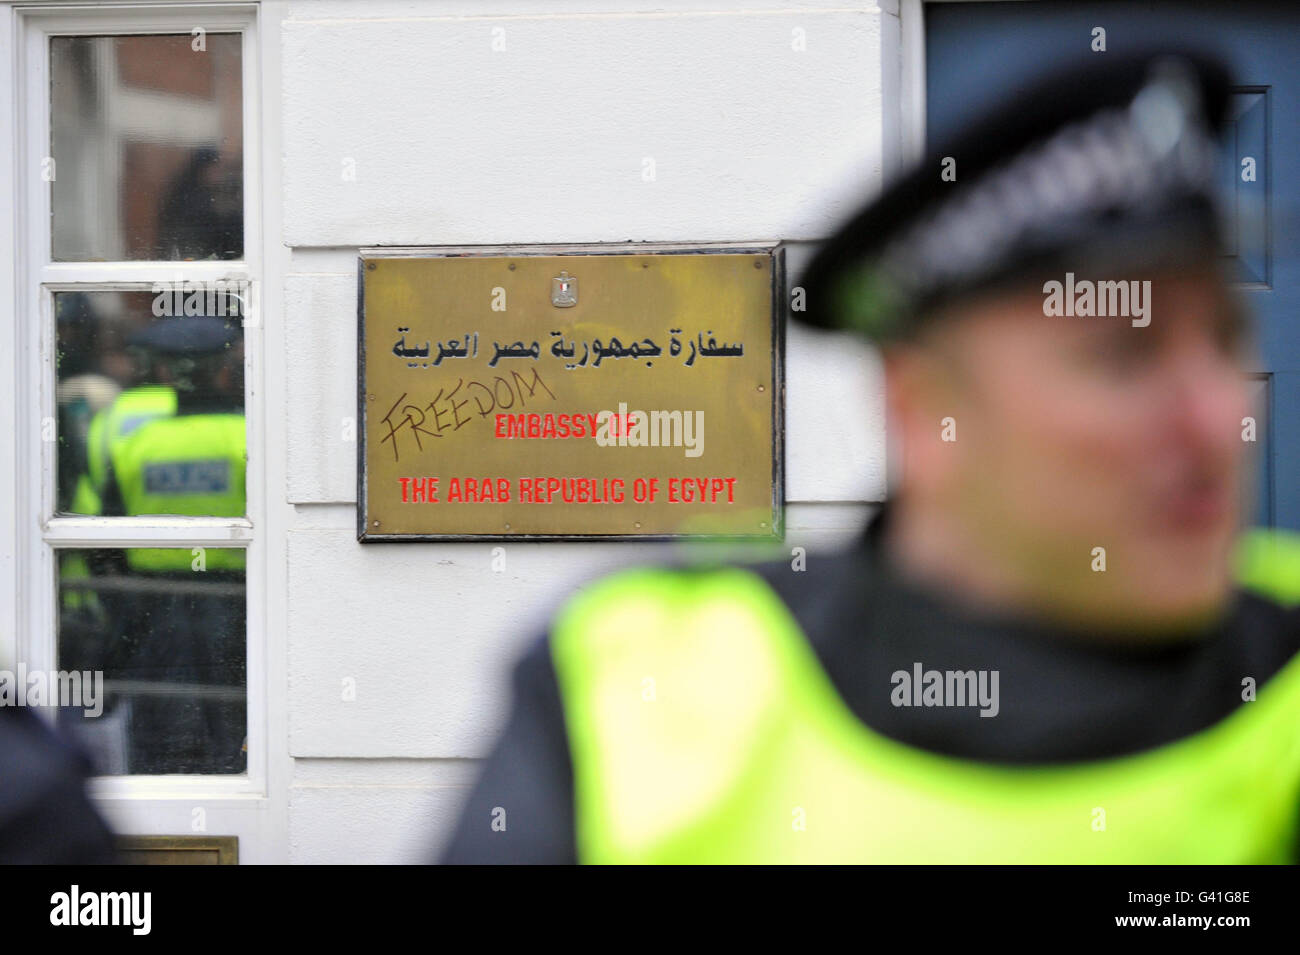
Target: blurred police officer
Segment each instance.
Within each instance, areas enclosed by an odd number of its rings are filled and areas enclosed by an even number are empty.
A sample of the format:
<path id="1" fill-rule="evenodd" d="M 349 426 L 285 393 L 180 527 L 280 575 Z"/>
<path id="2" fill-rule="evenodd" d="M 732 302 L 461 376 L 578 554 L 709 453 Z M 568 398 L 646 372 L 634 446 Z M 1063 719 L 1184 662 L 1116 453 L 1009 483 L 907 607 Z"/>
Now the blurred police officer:
<path id="1" fill-rule="evenodd" d="M 606 577 L 569 600 L 516 672 L 514 711 L 446 851 L 446 861 L 1258 862 L 1295 860 L 1300 768 L 1300 566 L 1284 541 L 1239 534 L 1248 479 L 1240 427 L 1249 409 L 1244 371 L 1249 329 L 1220 272 L 1220 234 L 1210 181 L 1230 87 L 1218 65 L 1187 54 L 1108 59 L 1105 70 L 1049 78 L 945 145 L 846 224 L 819 252 L 804 277 L 810 325 L 857 330 L 881 347 L 892 438 L 902 450 L 895 487 L 854 548 L 794 570 L 786 563 L 727 568 L 633 569 Z"/>
<path id="2" fill-rule="evenodd" d="M 84 751 L 27 707 L 0 706 L 0 829 L 0 864 L 105 864 L 117 861 L 109 828 L 88 799 L 84 788 L 92 768 Z"/>
<path id="3" fill-rule="evenodd" d="M 109 463 L 114 448 L 119 446 L 136 428 L 153 419 L 173 415 L 176 410 L 176 393 L 169 385 L 158 383 L 143 383 L 122 390 L 109 405 L 96 413 L 90 420 L 85 446 L 85 467 L 76 484 L 70 511 L 77 514 L 101 514 L 102 500 L 109 474 Z"/>
<path id="4" fill-rule="evenodd" d="M 150 692 L 137 686 L 131 702 L 131 773 L 175 772 L 200 773 L 240 772 L 244 769 L 245 703 L 245 647 L 244 552 L 241 548 L 128 548 L 111 571 L 144 580 L 149 587 L 133 587 L 114 597 L 112 650 L 105 677 L 156 683 Z M 171 514 L 193 516 L 243 516 L 246 508 L 246 425 L 244 413 L 242 332 L 238 316 L 201 315 L 159 319 L 129 338 L 129 344 L 146 350 L 164 371 L 175 396 L 175 414 L 153 416 L 110 441 L 102 512 L 107 515 Z"/>

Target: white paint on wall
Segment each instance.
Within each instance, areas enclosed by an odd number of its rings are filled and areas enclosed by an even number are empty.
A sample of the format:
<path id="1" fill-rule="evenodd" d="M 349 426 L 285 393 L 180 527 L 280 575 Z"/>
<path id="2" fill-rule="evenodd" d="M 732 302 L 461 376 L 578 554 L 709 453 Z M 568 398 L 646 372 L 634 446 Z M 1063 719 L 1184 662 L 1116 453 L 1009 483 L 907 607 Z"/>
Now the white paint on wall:
<path id="1" fill-rule="evenodd" d="M 817 10 L 492 18 L 436 17 L 289 20 L 283 25 L 285 154 L 284 241 L 291 246 L 334 246 L 669 240 L 725 240 L 820 237 L 830 232 L 844 195 L 877 188 L 881 172 L 880 12 Z M 808 50 L 792 50 L 794 29 L 806 31 Z M 505 49 L 493 49 L 493 30 L 501 30 Z M 654 180 L 644 178 L 647 159 L 654 163 Z"/>
<path id="2" fill-rule="evenodd" d="M 284 193 L 275 197 L 287 259 L 282 275 L 284 349 L 267 357 L 269 375 L 284 388 L 283 418 L 268 424 L 270 454 L 283 454 L 284 483 L 268 491 L 287 517 L 279 543 L 286 557 L 267 585 L 287 629 L 288 740 L 271 741 L 289 779 L 286 859 L 295 862 L 393 862 L 426 860 L 445 836 L 505 714 L 509 669 L 557 603 L 578 584 L 619 566 L 681 553 L 674 545 L 611 543 L 507 544 L 508 572 L 492 574 L 489 544 L 358 545 L 355 538 L 356 445 L 341 440 L 341 421 L 356 412 L 356 254 L 360 246 L 615 241 L 813 240 L 823 237 L 873 192 L 900 157 L 898 3 L 748 1 L 735 11 L 705 0 L 571 0 L 563 4 L 508 0 L 472 4 L 445 0 L 296 0 L 263 29 L 281 56 L 281 156 Z M 870 350 L 849 340 L 792 327 L 787 334 L 786 398 L 787 546 L 824 550 L 847 542 L 884 492 L 884 417 L 879 368 Z M 491 50 L 493 26 L 504 27 L 507 51 Z M 808 51 L 790 50 L 793 29 L 805 29 Z M 646 156 L 655 158 L 655 181 L 641 179 Z M 343 699 L 343 680 L 352 679 L 356 699 Z"/>

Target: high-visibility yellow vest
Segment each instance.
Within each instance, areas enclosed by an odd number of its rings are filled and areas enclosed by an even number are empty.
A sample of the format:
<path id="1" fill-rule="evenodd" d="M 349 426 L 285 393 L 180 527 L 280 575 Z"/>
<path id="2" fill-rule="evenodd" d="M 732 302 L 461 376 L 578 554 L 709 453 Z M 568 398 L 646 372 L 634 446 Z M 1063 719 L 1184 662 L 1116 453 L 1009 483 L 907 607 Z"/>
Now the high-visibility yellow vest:
<path id="1" fill-rule="evenodd" d="M 246 509 L 246 426 L 244 416 L 236 414 L 198 414 L 153 419 L 111 446 L 113 472 L 126 515 L 161 514 L 200 516 L 243 516 Z M 194 558 L 190 547 L 176 548 L 135 548 L 127 550 L 127 560 L 132 569 L 150 571 L 186 571 L 192 569 Z M 204 555 L 207 570 L 233 570 L 245 568 L 245 551 L 234 548 L 207 548 Z"/>
<path id="2" fill-rule="evenodd" d="M 1239 539 L 1236 554 L 1236 569 L 1238 582 L 1245 588 L 1262 594 L 1286 606 L 1300 605 L 1300 535 L 1257 528 L 1247 532 Z"/>
<path id="3" fill-rule="evenodd" d="M 554 620 L 551 645 L 572 754 L 578 859 L 595 863 L 721 862 L 1262 863 L 1294 861 L 1300 796 L 1300 655 L 1257 689 L 1257 698 L 1204 730 L 1147 751 L 1125 756 L 1049 767 L 1010 767 L 937 754 L 891 740 L 865 726 L 844 704 L 786 606 L 759 576 L 741 567 L 705 571 L 634 569 L 613 574 L 573 598 Z M 1253 580 L 1295 585 L 1278 566 L 1300 554 L 1300 544 L 1273 545 L 1269 569 L 1260 563 L 1265 541 L 1249 540 Z"/>
<path id="4" fill-rule="evenodd" d="M 72 512 L 78 514 L 100 514 L 102 510 L 102 498 L 107 480 L 112 448 L 146 422 L 176 414 L 177 400 L 175 389 L 164 385 L 144 385 L 122 391 L 108 407 L 101 410 L 92 418 L 88 431 L 86 455 L 87 459 L 87 471 L 79 477 L 72 503 Z"/>

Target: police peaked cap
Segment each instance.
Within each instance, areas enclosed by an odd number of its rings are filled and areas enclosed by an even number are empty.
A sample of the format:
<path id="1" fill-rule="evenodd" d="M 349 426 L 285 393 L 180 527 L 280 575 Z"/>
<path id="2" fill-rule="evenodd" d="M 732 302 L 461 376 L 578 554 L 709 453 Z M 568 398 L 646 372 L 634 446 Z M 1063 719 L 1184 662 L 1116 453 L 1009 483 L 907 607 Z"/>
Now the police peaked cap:
<path id="1" fill-rule="evenodd" d="M 820 248 L 801 277 L 806 311 L 792 317 L 817 327 L 855 330 L 876 341 L 906 337 L 942 306 L 967 295 L 1069 270 L 1105 275 L 1187 261 L 1220 248 L 1221 222 L 1214 184 L 1218 137 L 1223 130 L 1230 92 L 1228 71 L 1204 53 L 1165 50 L 1125 56 L 1101 53 L 1107 59 L 1068 69 L 1031 84 L 948 142 L 929 151 L 924 161 L 852 217 Z M 942 178 L 945 167 L 955 171 L 953 182 Z"/>
<path id="2" fill-rule="evenodd" d="M 220 317 L 208 315 L 158 318 L 128 337 L 127 344 L 147 349 L 159 354 L 178 356 L 200 356 L 224 351 L 240 339 L 241 334 L 240 319 L 236 317 Z"/>

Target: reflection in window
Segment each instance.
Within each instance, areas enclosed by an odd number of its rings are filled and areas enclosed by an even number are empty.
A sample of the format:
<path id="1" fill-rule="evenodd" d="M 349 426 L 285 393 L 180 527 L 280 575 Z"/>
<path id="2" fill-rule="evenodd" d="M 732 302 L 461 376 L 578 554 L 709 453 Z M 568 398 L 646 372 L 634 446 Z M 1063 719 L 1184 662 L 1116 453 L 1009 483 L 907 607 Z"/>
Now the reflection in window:
<path id="1" fill-rule="evenodd" d="M 122 516 L 165 514 L 200 516 L 244 516 L 246 431 L 244 413 L 242 308 L 239 289 L 187 286 L 158 292 L 114 291 L 65 292 L 55 293 L 58 424 L 58 513 Z"/>
<path id="2" fill-rule="evenodd" d="M 85 716 L 79 711 L 65 711 L 60 716 L 93 754 L 100 775 L 237 774 L 246 770 L 245 616 L 246 606 L 243 549 L 183 547 L 59 551 L 58 668 L 64 671 L 102 671 L 104 696 L 96 716 Z"/>
<path id="3" fill-rule="evenodd" d="M 170 260 L 239 259 L 243 257 L 242 38 L 237 34 L 183 35 L 52 37 L 50 50 L 52 143 L 52 252 L 54 261 Z"/>

